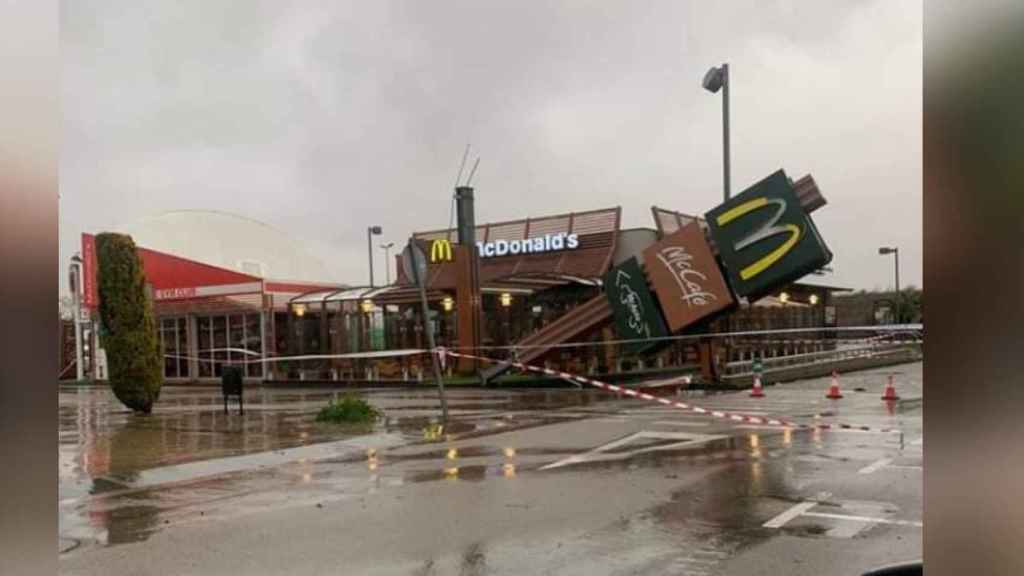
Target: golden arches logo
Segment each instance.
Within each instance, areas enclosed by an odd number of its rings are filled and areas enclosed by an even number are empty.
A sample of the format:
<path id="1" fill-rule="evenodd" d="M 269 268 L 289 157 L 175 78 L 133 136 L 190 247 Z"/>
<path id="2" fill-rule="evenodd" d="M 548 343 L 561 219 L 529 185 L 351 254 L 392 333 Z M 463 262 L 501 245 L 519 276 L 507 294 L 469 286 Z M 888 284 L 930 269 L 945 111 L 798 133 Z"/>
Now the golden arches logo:
<path id="1" fill-rule="evenodd" d="M 446 239 L 437 239 L 432 241 L 430 253 L 430 262 L 445 262 L 453 260 L 453 252 L 451 242 Z"/>
<path id="2" fill-rule="evenodd" d="M 744 202 L 724 212 L 717 217 L 717 225 L 723 226 L 755 210 L 772 205 L 776 206 L 776 211 L 768 221 L 752 233 L 735 244 L 734 249 L 738 252 L 760 241 L 779 234 L 788 234 L 789 236 L 781 245 L 753 263 L 743 268 L 739 274 L 741 279 L 748 280 L 756 276 L 773 265 L 782 258 L 797 244 L 801 237 L 801 228 L 794 224 L 777 225 L 786 208 L 785 200 L 777 198 L 771 200 L 761 197 Z"/>

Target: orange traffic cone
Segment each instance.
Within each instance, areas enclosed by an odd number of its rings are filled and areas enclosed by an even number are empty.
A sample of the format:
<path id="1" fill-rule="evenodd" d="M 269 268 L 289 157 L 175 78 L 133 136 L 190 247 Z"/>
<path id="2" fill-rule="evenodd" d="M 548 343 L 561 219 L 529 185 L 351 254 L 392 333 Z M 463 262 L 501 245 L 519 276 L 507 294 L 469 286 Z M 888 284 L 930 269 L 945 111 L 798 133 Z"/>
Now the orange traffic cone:
<path id="1" fill-rule="evenodd" d="M 837 372 L 834 370 L 832 374 L 832 378 L 830 387 L 827 394 L 826 393 L 826 398 L 833 399 L 839 399 L 843 397 L 840 391 Z"/>
<path id="2" fill-rule="evenodd" d="M 891 400 L 899 400 L 899 397 L 896 393 L 893 380 L 894 380 L 893 375 L 889 374 L 888 381 L 883 394 L 881 398 L 888 401 Z"/>
<path id="3" fill-rule="evenodd" d="M 754 376 L 753 387 L 751 391 L 749 396 L 757 398 L 764 397 L 763 387 L 761 381 L 760 375 L 756 374 Z"/>

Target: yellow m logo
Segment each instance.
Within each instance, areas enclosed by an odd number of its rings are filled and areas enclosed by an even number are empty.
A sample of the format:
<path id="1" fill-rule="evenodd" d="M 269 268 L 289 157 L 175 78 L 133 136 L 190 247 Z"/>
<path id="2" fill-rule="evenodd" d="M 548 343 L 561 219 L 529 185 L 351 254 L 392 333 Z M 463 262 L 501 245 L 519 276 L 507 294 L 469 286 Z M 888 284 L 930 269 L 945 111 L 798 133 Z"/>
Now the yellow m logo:
<path id="1" fill-rule="evenodd" d="M 432 262 L 438 262 L 453 261 L 453 254 L 451 242 L 446 239 L 436 239 L 431 243 L 430 260 Z"/>
<path id="2" fill-rule="evenodd" d="M 734 249 L 738 252 L 760 241 L 779 234 L 788 234 L 789 236 L 781 245 L 755 262 L 743 268 L 740 272 L 741 279 L 748 280 L 756 276 L 770 267 L 787 254 L 797 243 L 801 236 L 801 228 L 794 224 L 777 225 L 778 221 L 786 209 L 786 202 L 782 199 L 769 199 L 761 197 L 740 204 L 724 212 L 717 217 L 717 225 L 723 226 L 755 210 L 765 207 L 770 204 L 776 206 L 776 212 L 766 223 L 746 237 L 735 243 Z"/>

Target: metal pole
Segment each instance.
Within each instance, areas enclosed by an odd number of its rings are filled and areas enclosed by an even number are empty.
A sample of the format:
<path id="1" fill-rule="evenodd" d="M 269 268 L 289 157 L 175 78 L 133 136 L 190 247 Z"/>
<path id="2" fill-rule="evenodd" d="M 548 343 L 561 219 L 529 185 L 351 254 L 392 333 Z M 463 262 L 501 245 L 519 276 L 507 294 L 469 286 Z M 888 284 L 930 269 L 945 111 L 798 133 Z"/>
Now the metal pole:
<path id="1" fill-rule="evenodd" d="M 729 99 L 730 83 L 728 65 L 727 63 L 722 65 L 723 77 L 724 77 L 723 88 L 723 117 L 724 175 L 724 196 L 725 202 L 729 200 L 731 194 L 730 177 L 730 137 L 729 114 Z"/>
<path id="2" fill-rule="evenodd" d="M 410 248 L 411 271 L 415 281 L 418 286 L 421 306 L 423 330 L 426 336 L 429 351 L 432 361 L 433 372 L 438 389 L 442 411 L 442 421 L 446 426 L 448 419 L 448 410 L 443 381 L 440 369 L 439 360 L 435 351 L 435 339 L 429 323 L 429 309 L 426 295 L 425 282 L 419 278 L 419 263 L 415 261 L 417 259 L 416 251 Z"/>
<path id="3" fill-rule="evenodd" d="M 900 314 L 901 308 L 901 297 L 899 277 L 899 268 L 898 247 L 894 248 L 895 274 L 896 306 L 895 304 L 896 312 L 896 323 L 901 323 L 901 318 Z"/>
<path id="4" fill-rule="evenodd" d="M 371 288 L 374 286 L 373 257 L 372 256 L 372 228 L 367 227 L 367 232 L 368 250 L 369 264 L 369 284 Z"/>
<path id="5" fill-rule="evenodd" d="M 389 245 L 384 247 L 385 255 L 385 261 L 386 281 L 386 285 L 391 285 L 390 278 L 390 260 L 389 255 L 390 249 Z"/>
<path id="6" fill-rule="evenodd" d="M 83 364 L 83 349 L 81 319 L 81 296 L 79 290 L 82 280 L 82 265 L 76 262 L 72 264 L 72 274 L 74 278 L 72 285 L 73 311 L 73 322 L 75 338 L 76 380 L 81 381 L 84 375 Z"/>

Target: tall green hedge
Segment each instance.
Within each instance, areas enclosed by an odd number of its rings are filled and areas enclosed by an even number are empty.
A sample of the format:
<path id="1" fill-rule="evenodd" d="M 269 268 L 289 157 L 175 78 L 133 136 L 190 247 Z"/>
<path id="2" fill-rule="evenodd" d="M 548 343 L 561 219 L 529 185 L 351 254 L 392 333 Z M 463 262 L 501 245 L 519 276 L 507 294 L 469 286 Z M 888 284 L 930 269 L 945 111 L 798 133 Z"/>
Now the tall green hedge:
<path id="1" fill-rule="evenodd" d="M 102 233 L 96 236 L 98 271 L 99 311 L 102 324 L 101 340 L 107 354 L 109 379 L 114 394 L 124 405 L 133 410 L 148 414 L 158 398 L 162 381 L 162 360 L 151 303 L 146 291 L 144 272 L 133 241 L 129 235 Z"/>

